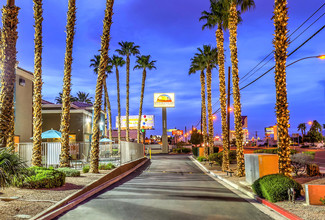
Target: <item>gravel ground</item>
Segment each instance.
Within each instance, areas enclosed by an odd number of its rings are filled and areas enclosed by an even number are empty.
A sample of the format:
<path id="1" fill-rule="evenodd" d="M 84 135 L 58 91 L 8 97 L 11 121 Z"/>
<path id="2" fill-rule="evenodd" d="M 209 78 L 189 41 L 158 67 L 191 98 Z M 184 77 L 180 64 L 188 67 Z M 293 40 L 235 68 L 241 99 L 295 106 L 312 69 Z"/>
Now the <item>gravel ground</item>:
<path id="1" fill-rule="evenodd" d="M 296 215 L 306 220 L 325 220 L 325 206 L 307 206 L 304 197 L 302 196 L 294 203 L 287 201 L 279 202 L 275 203 L 275 204 Z M 216 174 L 240 186 L 248 191 L 253 192 L 252 188 L 246 182 L 245 177 L 241 177 L 233 176 L 231 177 L 226 175 L 226 173 L 222 172 L 220 166 L 214 164 L 211 168 L 208 163 L 202 162 L 200 163 L 206 167 L 206 168 L 212 171 Z M 302 184 L 304 190 L 304 184 L 308 183 L 309 184 L 325 184 L 325 177 L 300 177 L 294 179 Z M 236 164 L 230 164 L 230 169 L 236 172 Z"/>
<path id="2" fill-rule="evenodd" d="M 64 186 L 52 189 L 23 189 L 12 187 L 0 189 L 0 197 L 19 197 L 19 199 L 8 202 L 2 201 L 0 199 L 0 219 L 2 220 L 21 219 L 15 215 L 28 215 L 33 216 L 37 214 L 61 200 L 81 189 L 86 185 L 98 179 L 111 171 L 101 170 L 99 174 L 95 174 L 87 173 L 83 174 L 79 177 L 66 177 L 66 182 Z"/>

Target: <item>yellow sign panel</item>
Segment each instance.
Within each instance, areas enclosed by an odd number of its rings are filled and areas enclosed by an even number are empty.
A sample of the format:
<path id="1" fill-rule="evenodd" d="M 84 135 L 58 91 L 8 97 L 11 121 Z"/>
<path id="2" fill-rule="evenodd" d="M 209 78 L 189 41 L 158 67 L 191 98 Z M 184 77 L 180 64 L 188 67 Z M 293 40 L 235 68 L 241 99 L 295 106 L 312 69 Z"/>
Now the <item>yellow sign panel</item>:
<path id="1" fill-rule="evenodd" d="M 150 130 L 154 128 L 154 115 L 142 115 L 141 120 L 140 128 L 143 129 Z M 136 130 L 138 127 L 138 122 L 139 116 L 135 115 L 131 115 L 130 117 L 129 115 L 129 129 L 134 130 Z M 121 116 L 121 128 L 122 130 L 126 130 L 126 116 Z M 118 116 L 116 116 L 116 126 L 118 129 Z"/>
<path id="2" fill-rule="evenodd" d="M 159 108 L 171 108 L 175 107 L 175 94 L 173 93 L 154 93 L 154 107 Z"/>

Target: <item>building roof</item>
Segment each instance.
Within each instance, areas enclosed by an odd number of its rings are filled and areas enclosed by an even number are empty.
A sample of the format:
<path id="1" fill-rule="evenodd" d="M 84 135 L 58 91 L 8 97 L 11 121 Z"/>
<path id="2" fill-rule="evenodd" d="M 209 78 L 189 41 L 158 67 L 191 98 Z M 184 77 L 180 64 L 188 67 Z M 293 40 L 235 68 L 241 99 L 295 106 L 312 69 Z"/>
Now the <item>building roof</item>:
<path id="1" fill-rule="evenodd" d="M 19 69 L 33 76 L 34 74 L 33 73 L 22 68 L 18 66 L 17 69 Z"/>
<path id="2" fill-rule="evenodd" d="M 42 104 L 54 104 L 54 103 L 47 101 L 43 99 L 42 100 Z"/>
<path id="3" fill-rule="evenodd" d="M 79 108 L 88 108 L 93 106 L 94 105 L 82 102 L 74 101 L 76 102 L 72 102 L 72 104 Z"/>

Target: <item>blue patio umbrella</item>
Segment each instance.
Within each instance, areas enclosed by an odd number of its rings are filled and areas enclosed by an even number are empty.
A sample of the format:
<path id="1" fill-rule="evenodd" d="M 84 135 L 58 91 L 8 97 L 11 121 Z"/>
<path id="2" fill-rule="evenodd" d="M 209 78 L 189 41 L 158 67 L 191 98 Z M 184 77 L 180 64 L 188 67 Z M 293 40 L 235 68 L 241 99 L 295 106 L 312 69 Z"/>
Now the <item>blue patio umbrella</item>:
<path id="1" fill-rule="evenodd" d="M 51 129 L 51 130 L 46 131 L 41 134 L 42 139 L 50 139 L 61 138 L 62 135 L 61 132 L 60 132 L 56 130 Z M 31 139 L 33 139 L 32 136 Z"/>
<path id="2" fill-rule="evenodd" d="M 104 138 L 99 141 L 100 142 L 111 142 L 109 143 L 115 142 L 107 138 Z"/>

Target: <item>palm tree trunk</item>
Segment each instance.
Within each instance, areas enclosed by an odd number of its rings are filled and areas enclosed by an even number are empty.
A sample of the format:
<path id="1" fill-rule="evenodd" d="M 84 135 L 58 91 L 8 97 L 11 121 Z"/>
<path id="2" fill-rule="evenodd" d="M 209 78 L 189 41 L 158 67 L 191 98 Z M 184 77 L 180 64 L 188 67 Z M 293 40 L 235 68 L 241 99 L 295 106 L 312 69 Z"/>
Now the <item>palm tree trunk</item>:
<path id="1" fill-rule="evenodd" d="M 120 99 L 120 95 L 119 78 L 119 71 L 117 65 L 116 68 L 116 73 L 117 89 L 117 95 L 118 111 L 118 120 L 117 118 L 118 124 L 118 143 L 120 143 L 121 139 L 121 110 Z"/>
<path id="2" fill-rule="evenodd" d="M 107 0 L 106 5 L 103 29 L 103 34 L 101 40 L 101 55 L 100 62 L 98 70 L 98 75 L 97 79 L 95 99 L 94 108 L 94 116 L 92 132 L 93 133 L 91 147 L 91 153 L 90 172 L 94 173 L 98 173 L 99 157 L 99 125 L 101 114 L 101 107 L 102 95 L 103 81 L 105 77 L 106 68 L 108 63 L 108 52 L 110 37 L 110 29 L 112 22 L 113 8 L 114 0 Z"/>
<path id="3" fill-rule="evenodd" d="M 207 144 L 206 136 L 207 138 L 206 130 L 207 132 L 206 114 L 206 105 L 205 88 L 205 75 L 203 70 L 201 70 L 200 78 L 201 84 L 201 100 L 202 118 L 203 122 L 202 123 L 202 131 L 201 131 L 203 136 L 204 152 L 204 156 L 207 157 L 208 155 L 208 148 L 206 142 Z"/>
<path id="4" fill-rule="evenodd" d="M 107 135 L 107 128 L 108 120 L 107 113 L 108 115 L 107 108 L 107 103 L 106 98 L 107 94 L 106 94 L 107 92 L 104 88 L 104 98 L 105 96 L 104 101 L 104 113 L 105 111 L 104 120 L 104 136 L 106 139 Z M 105 84 L 105 79 L 104 82 Z"/>
<path id="5" fill-rule="evenodd" d="M 3 7 L 2 14 L 2 20 L 3 26 L 1 39 L 2 39 L 2 52 L 1 72 L 2 78 L 1 82 L 0 107 L 0 147 L 7 147 L 11 150 L 14 150 L 14 94 L 15 78 L 16 56 L 17 51 L 16 48 L 16 43 L 18 36 L 17 30 L 18 18 L 18 14 L 19 8 L 14 5 L 14 1 L 9 1 L 7 5 Z"/>
<path id="6" fill-rule="evenodd" d="M 137 136 L 137 143 L 140 143 L 140 136 L 141 120 L 143 104 L 144 92 L 145 86 L 146 74 L 146 70 L 144 67 L 142 81 L 141 95 L 140 100 L 139 115 L 138 119 Z M 143 140 L 143 145 L 145 141 L 146 140 Z"/>
<path id="7" fill-rule="evenodd" d="M 104 87 L 105 93 L 105 103 L 107 103 L 108 120 L 109 128 L 108 130 L 109 136 L 108 136 L 111 141 L 112 139 L 112 120 L 111 107 L 109 98 L 108 93 L 106 80 L 106 76 L 103 83 Z M 107 114 L 105 109 L 106 122 L 105 125 L 106 130 L 105 137 L 107 136 Z M 109 150 L 112 154 L 112 143 L 109 143 Z"/>
<path id="8" fill-rule="evenodd" d="M 245 169 L 243 149 L 243 134 L 242 127 L 241 104 L 240 98 L 239 81 L 238 69 L 237 46 L 237 28 L 238 18 L 236 6 L 236 3 L 232 3 L 230 10 L 229 21 L 230 43 L 232 70 L 233 91 L 234 105 L 235 125 L 237 153 L 237 175 L 240 177 L 245 176 Z"/>
<path id="9" fill-rule="evenodd" d="M 223 31 L 220 25 L 219 24 L 217 31 L 216 30 L 216 35 L 218 54 L 219 77 L 219 83 L 220 99 L 221 115 L 223 142 L 223 157 L 222 170 L 224 171 L 229 170 L 229 151 L 228 146 L 229 148 L 227 117 L 227 102 L 226 93 L 225 72 L 225 68 L 224 61 L 225 63 L 224 50 L 224 36 Z"/>
<path id="10" fill-rule="evenodd" d="M 212 110 L 212 94 L 211 89 L 212 79 L 212 75 L 210 66 L 208 66 L 207 69 L 206 74 L 207 72 L 207 92 L 208 110 L 208 127 L 209 129 L 208 140 L 210 151 L 209 153 L 212 154 L 213 152 L 214 143 L 213 139 L 214 135 L 213 121 Z"/>
<path id="11" fill-rule="evenodd" d="M 43 49 L 42 40 L 42 27 L 43 17 L 42 0 L 34 0 L 34 7 L 35 29 L 35 37 L 34 41 L 35 45 L 34 68 L 33 96 L 33 141 L 32 164 L 34 166 L 42 166 L 42 161 L 41 148 L 42 140 L 41 136 L 42 132 L 42 47 Z"/>
<path id="12" fill-rule="evenodd" d="M 130 59 L 129 54 L 126 59 L 126 69 L 127 67 L 126 72 L 127 70 L 126 77 L 126 141 L 129 141 L 129 86 L 130 70 Z"/>
<path id="13" fill-rule="evenodd" d="M 69 0 L 68 7 L 67 20 L 68 18 L 66 29 L 67 34 L 66 43 L 66 48 L 64 68 L 63 90 L 62 97 L 62 106 L 61 127 L 61 131 L 62 135 L 60 141 L 61 139 L 61 150 L 60 167 L 70 167 L 69 160 L 69 148 L 70 148 L 69 144 L 70 122 L 70 112 L 71 102 L 70 98 L 71 88 L 71 78 L 72 54 L 74 37 L 75 33 L 76 13 L 76 9 L 75 0 Z"/>
<path id="14" fill-rule="evenodd" d="M 279 142 L 278 144 L 279 166 L 279 173 L 287 176 L 291 176 L 292 168 L 291 166 L 289 140 L 290 141 L 288 132 L 289 124 L 289 114 L 287 98 L 286 77 L 286 68 L 287 50 L 289 43 L 288 37 L 287 36 L 288 32 L 287 27 L 288 15 L 287 0 L 275 0 L 274 16 L 275 34 L 273 43 L 275 48 L 275 73 L 276 95 L 276 110 L 278 130 L 278 137 Z"/>

